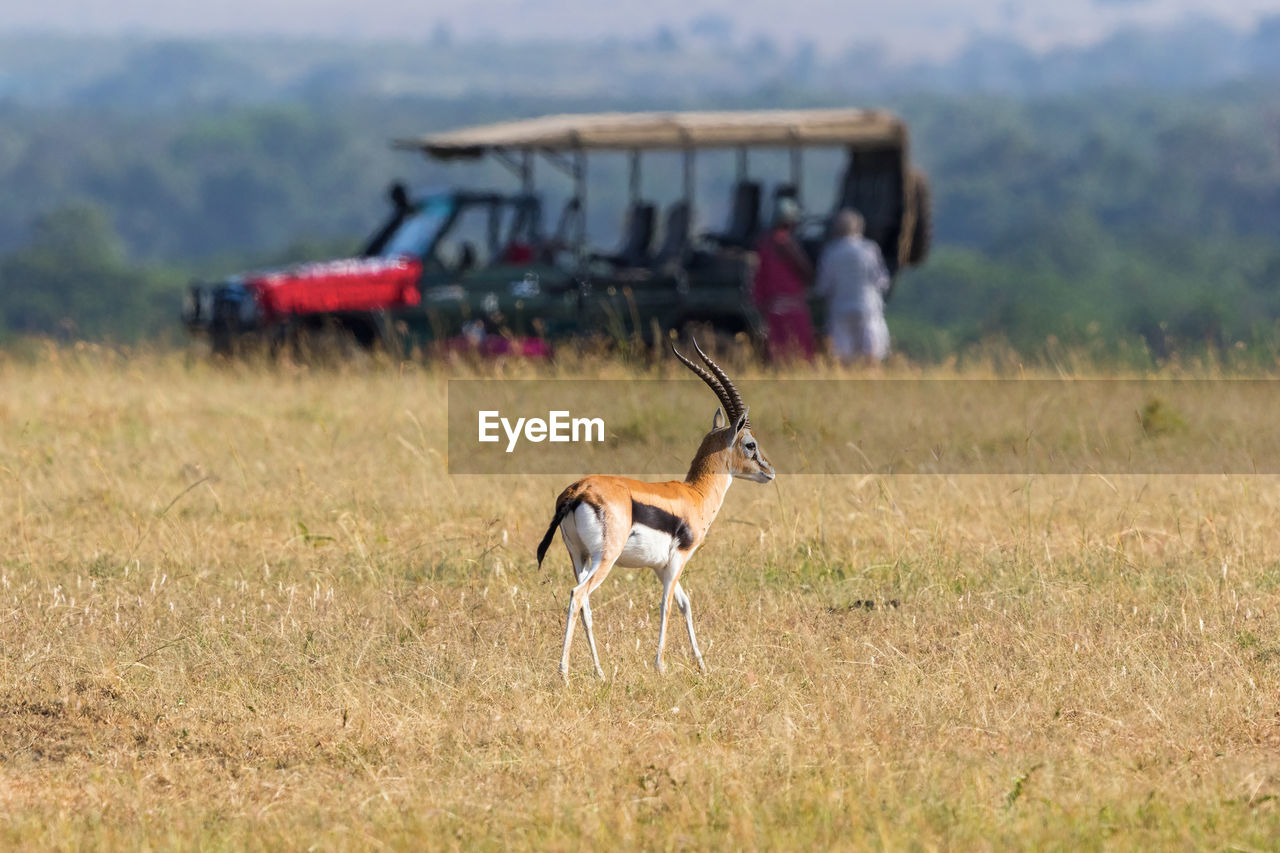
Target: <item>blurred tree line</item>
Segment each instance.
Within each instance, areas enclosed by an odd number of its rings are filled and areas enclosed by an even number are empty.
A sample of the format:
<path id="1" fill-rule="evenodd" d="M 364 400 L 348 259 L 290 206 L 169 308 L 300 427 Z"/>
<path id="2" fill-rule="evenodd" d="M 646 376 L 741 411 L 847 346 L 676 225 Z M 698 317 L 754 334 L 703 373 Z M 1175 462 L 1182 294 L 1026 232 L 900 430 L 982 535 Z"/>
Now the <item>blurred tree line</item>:
<path id="1" fill-rule="evenodd" d="M 26 244 L 0 257 L 0 334 L 53 335 L 61 339 L 108 338 L 129 340 L 166 335 L 165 322 L 172 317 L 173 290 L 160 269 L 128 263 L 123 246 L 102 207 L 75 203 L 38 216 L 31 224 Z"/>
<path id="2" fill-rule="evenodd" d="M 913 152 L 934 183 L 937 249 L 925 267 L 902 277 L 889 311 L 899 349 L 927 358 L 993 338 L 1031 352 L 1051 337 L 1067 345 L 1145 347 L 1158 357 L 1175 347 L 1271 343 L 1280 307 L 1280 97 L 1270 85 L 1238 83 L 1198 91 L 1089 93 L 1085 95 L 914 95 L 877 99 L 906 116 L 913 130 Z M 445 127 L 550 112 L 607 109 L 816 106 L 849 103 L 830 95 L 784 88 L 716 98 L 482 97 L 349 97 L 338 95 L 268 104 L 190 103 L 140 111 L 111 106 L 0 103 L 0 335 L 32 333 L 122 339 L 176 334 L 178 304 L 186 281 L 256 265 L 351 251 L 384 214 L 386 183 L 400 176 L 418 188 L 446 185 L 459 177 L 416 156 L 390 151 L 387 140 Z"/>
<path id="3" fill-rule="evenodd" d="M 928 163 L 934 184 L 940 246 L 926 267 L 904 278 L 893 312 L 899 316 L 899 336 L 935 353 L 990 337 L 1001 337 L 1021 351 L 1037 348 L 1051 335 L 1066 344 L 1113 351 L 1120 342 L 1145 346 L 1157 358 L 1181 348 L 1263 344 L 1274 350 L 1280 305 L 1280 98 L 1272 87 L 1239 85 L 1196 94 L 1117 94 L 1018 101 L 977 98 L 914 102 L 907 106 L 920 156 Z"/>

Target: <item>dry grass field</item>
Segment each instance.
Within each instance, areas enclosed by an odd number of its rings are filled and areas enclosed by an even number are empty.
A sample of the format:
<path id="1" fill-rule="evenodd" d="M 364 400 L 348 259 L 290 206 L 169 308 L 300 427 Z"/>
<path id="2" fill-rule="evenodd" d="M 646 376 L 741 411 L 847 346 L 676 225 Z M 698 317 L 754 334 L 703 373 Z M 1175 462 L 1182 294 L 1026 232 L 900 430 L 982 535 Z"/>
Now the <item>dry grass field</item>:
<path id="1" fill-rule="evenodd" d="M 695 671 L 681 625 L 674 626 L 664 678 L 653 672 L 658 586 L 651 575 L 617 569 L 592 601 L 608 681 L 594 678 L 579 630 L 568 687 L 556 675 L 570 575 L 560 543 L 539 572 L 533 554 L 565 477 L 448 477 L 445 464 L 445 372 L 374 364 L 338 370 L 211 365 L 179 355 L 121 356 L 86 348 L 0 359 L 0 847 L 155 849 L 492 849 L 496 848 L 1275 849 L 1280 820 L 1280 481 L 1263 476 L 782 476 L 771 486 L 735 485 L 708 543 L 684 574 L 710 673 Z"/>

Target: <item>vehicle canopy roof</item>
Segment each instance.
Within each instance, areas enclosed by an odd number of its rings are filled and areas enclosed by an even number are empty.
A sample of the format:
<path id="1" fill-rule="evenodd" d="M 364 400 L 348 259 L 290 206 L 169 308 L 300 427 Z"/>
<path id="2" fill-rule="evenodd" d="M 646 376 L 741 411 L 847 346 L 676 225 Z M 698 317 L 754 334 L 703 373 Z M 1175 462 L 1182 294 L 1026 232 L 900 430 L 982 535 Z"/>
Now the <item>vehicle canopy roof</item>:
<path id="1" fill-rule="evenodd" d="M 475 158 L 491 153 L 532 148 L 546 152 L 754 147 L 848 146 L 866 149 L 904 147 L 908 136 L 904 121 L 885 110 L 835 109 L 564 114 L 469 127 L 395 141 L 396 147 L 422 151 L 429 156 L 440 159 Z"/>

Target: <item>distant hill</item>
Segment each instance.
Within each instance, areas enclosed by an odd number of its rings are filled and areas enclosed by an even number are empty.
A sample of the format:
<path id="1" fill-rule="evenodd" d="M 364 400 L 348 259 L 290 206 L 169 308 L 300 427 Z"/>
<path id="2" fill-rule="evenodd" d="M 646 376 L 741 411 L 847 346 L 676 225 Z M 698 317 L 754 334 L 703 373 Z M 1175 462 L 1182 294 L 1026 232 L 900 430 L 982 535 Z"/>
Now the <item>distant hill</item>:
<path id="1" fill-rule="evenodd" d="M 809 41 L 827 56 L 845 49 L 853 42 L 875 42 L 893 55 L 911 60 L 942 57 L 980 34 L 1045 48 L 1099 41 L 1124 28 L 1169 26 L 1196 14 L 1233 27 L 1250 27 L 1260 14 L 1277 11 L 1274 0 L 1057 0 L 1051 4 L 1012 0 L 898 0 L 890 5 L 876 0 L 797 0 L 782 7 L 768 0 L 648 0 L 643 3 L 602 3 L 597 0 L 469 0 L 465 3 L 409 3 L 402 0 L 369 0 L 356 4 L 330 0 L 222 0 L 216 3 L 175 3 L 170 0 L 123 0 L 107 4 L 70 0 L 45 0 L 37 3 L 9 3 L 0 19 L 0 33 L 47 32 L 99 36 L 142 33 L 161 38 L 206 38 L 229 35 L 239 38 L 435 41 L 518 41 L 576 40 L 582 42 L 643 38 L 708 46 L 748 45 L 764 33 L 776 43 L 793 47 Z"/>
<path id="2" fill-rule="evenodd" d="M 0 35 L 0 99 L 31 106 L 166 111 L 213 105 L 229 106 L 279 101 L 316 103 L 331 99 L 486 96 L 584 98 L 662 97 L 674 104 L 710 97 L 793 96 L 799 93 L 856 100 L 913 92 L 982 93 L 1025 95 L 1106 89 L 1195 90 L 1235 80 L 1280 80 L 1280 18 L 1277 14 L 1243 30 L 1206 18 L 1161 28 L 1125 28 L 1091 44 L 1039 51 L 1011 38 L 978 36 L 947 60 L 901 62 L 876 42 L 863 42 L 837 53 L 818 51 L 811 42 L 787 45 L 762 36 L 746 41 L 656 33 L 594 41 L 462 40 L 438 33 L 413 41 L 364 42 L 262 38 L 167 39 Z"/>
<path id="3" fill-rule="evenodd" d="M 1041 52 L 1008 38 L 982 38 L 946 60 L 903 63 L 872 43 L 835 55 L 808 45 L 727 37 L 714 19 L 701 22 L 699 34 L 663 32 L 599 42 L 463 40 L 443 31 L 414 42 L 353 43 L 307 39 L 201 39 L 0 37 L 0 300 L 0 332 L 132 338 L 172 332 L 181 285 L 257 265 L 325 257 L 352 250 L 384 214 L 386 183 L 399 177 L 422 189 L 454 183 L 509 187 L 512 179 L 497 166 L 442 166 L 387 147 L 391 137 L 541 113 L 603 110 L 877 105 L 899 110 L 911 125 L 914 157 L 930 174 L 936 213 L 936 250 L 924 268 L 903 277 L 891 307 L 891 327 L 902 351 L 933 358 L 998 337 L 1029 353 L 1048 340 L 1159 355 L 1189 344 L 1221 349 L 1244 341 L 1266 356 L 1280 347 L 1280 16 L 1243 29 L 1212 22 L 1120 31 L 1093 43 Z M 588 233 L 600 247 L 615 243 L 627 185 L 622 157 L 594 166 Z M 701 225 L 722 223 L 733 177 L 731 156 L 699 167 Z M 654 158 L 644 190 L 665 204 L 679 189 L 676 167 Z M 786 174 L 785 153 L 751 158 L 761 180 Z M 829 187 L 806 186 L 805 198 L 821 198 Z M 806 174 L 821 182 L 816 153 Z"/>

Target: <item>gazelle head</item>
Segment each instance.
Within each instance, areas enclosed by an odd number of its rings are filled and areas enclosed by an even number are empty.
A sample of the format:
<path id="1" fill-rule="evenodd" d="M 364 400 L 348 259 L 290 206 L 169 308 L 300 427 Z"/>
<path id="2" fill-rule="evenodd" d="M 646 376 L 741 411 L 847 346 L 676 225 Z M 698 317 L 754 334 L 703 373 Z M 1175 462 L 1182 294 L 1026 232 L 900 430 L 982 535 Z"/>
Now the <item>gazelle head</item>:
<path id="1" fill-rule="evenodd" d="M 699 451 L 698 459 L 722 459 L 729 474 L 734 477 L 766 484 L 775 478 L 774 467 L 765 455 L 751 429 L 748 416 L 749 409 L 743 402 L 740 394 L 726 373 L 693 341 L 694 349 L 710 371 L 687 358 L 672 345 L 672 349 L 677 358 L 704 381 L 716 394 L 722 409 L 717 409 L 713 418 L 711 431 L 705 436 Z"/>

